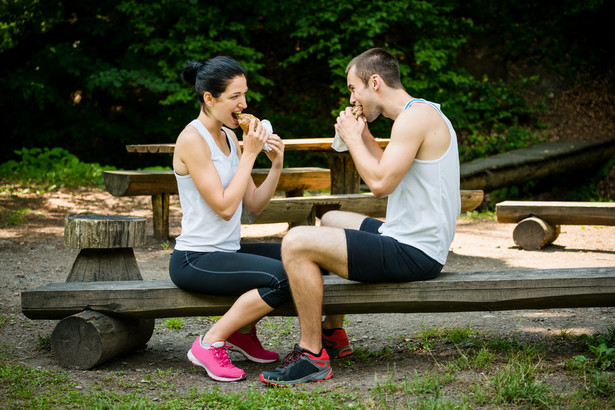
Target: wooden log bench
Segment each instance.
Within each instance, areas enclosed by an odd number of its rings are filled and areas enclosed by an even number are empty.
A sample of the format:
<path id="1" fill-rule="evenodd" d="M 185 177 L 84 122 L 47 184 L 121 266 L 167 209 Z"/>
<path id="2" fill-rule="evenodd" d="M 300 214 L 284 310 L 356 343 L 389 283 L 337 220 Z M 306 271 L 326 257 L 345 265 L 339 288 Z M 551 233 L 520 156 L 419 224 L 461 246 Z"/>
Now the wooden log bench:
<path id="1" fill-rule="evenodd" d="M 554 242 L 560 234 L 560 225 L 602 225 L 615 226 L 615 203 L 585 202 L 539 201 L 506 201 L 496 204 L 496 220 L 501 223 L 517 223 L 513 233 L 513 239 L 516 245 L 523 249 L 534 250 L 540 249 Z"/>
<path id="2" fill-rule="evenodd" d="M 312 224 L 328 210 L 343 210 L 361 213 L 374 217 L 385 217 L 387 198 L 376 198 L 371 193 L 353 194 L 322 195 L 307 197 L 302 196 L 305 190 L 317 190 L 330 189 L 330 170 L 322 168 L 284 168 L 277 190 L 286 192 L 286 198 L 273 198 L 263 212 L 257 216 L 244 209 L 242 216 L 242 224 L 261 224 L 287 222 L 291 225 Z M 177 193 L 177 186 L 173 171 L 104 171 L 106 189 L 114 196 L 152 195 L 152 201 L 154 228 L 154 237 L 164 240 L 168 238 L 169 224 L 169 195 Z M 483 190 L 464 190 L 460 192 L 462 212 L 474 210 L 483 202 Z M 255 169 L 252 174 L 257 185 L 261 184 L 269 170 Z"/>
<path id="3" fill-rule="evenodd" d="M 138 196 L 147 195 L 151 196 L 153 216 L 154 237 L 161 240 L 166 240 L 169 236 L 169 209 L 170 195 L 178 194 L 177 183 L 172 170 L 166 171 L 150 170 L 144 171 L 120 170 L 118 171 L 104 171 L 103 175 L 106 188 L 113 196 Z M 330 189 L 331 183 L 329 169 L 313 167 L 298 167 L 294 168 L 284 168 L 277 187 L 277 191 L 284 192 L 287 197 L 303 196 L 304 192 L 310 190 L 325 190 Z M 255 182 L 258 186 L 263 182 L 269 171 L 268 169 L 253 169 L 252 175 Z"/>
<path id="4" fill-rule="evenodd" d="M 316 218 L 321 218 L 324 213 L 330 210 L 338 210 L 355 212 L 378 218 L 386 216 L 387 198 L 378 198 L 369 193 L 353 194 L 322 195 L 306 197 L 273 198 L 263 212 L 258 215 L 254 215 L 244 210 L 241 223 L 248 224 L 254 223 L 259 224 L 288 222 L 292 225 L 314 224 Z M 464 190 L 460 192 L 461 204 L 461 212 L 467 212 L 475 209 L 482 203 L 484 194 L 482 190 Z"/>
<path id="5" fill-rule="evenodd" d="M 513 270 L 478 272 L 444 272 L 436 279 L 420 282 L 377 284 L 366 284 L 344 280 L 335 276 L 325 276 L 323 314 L 398 313 L 454 312 L 615 306 L 615 267 L 601 268 L 552 269 L 544 270 Z M 152 331 L 138 321 L 170 317 L 223 315 L 237 298 L 193 293 L 181 290 L 168 280 L 130 281 L 78 282 L 55 283 L 23 291 L 21 295 L 21 310 L 30 319 L 61 319 L 51 337 L 55 354 L 61 365 L 72 368 L 89 369 L 119 354 L 133 351 L 137 345 L 147 343 Z M 272 315 L 288 316 L 296 314 L 292 303 L 288 303 L 273 311 Z"/>

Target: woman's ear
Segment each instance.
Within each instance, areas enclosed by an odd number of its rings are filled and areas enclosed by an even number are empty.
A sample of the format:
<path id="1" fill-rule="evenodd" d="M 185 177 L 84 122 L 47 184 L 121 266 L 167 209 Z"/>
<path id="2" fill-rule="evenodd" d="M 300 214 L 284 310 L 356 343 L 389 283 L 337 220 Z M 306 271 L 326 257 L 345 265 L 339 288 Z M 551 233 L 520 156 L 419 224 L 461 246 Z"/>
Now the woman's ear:
<path id="1" fill-rule="evenodd" d="M 204 91 L 203 98 L 204 104 L 210 106 L 212 105 L 214 99 L 211 93 L 207 91 L 205 93 Z"/>

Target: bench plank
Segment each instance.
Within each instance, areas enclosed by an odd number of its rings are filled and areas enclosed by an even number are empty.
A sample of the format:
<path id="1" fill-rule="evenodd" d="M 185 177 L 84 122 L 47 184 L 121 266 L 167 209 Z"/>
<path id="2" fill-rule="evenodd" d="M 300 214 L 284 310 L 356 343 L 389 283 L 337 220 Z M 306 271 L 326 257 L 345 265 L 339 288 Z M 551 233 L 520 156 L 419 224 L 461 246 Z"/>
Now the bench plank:
<path id="1" fill-rule="evenodd" d="M 506 310 L 615 306 L 615 267 L 600 268 L 547 269 L 541 270 L 508 270 L 481 272 L 444 272 L 437 278 L 429 281 L 381 284 L 366 284 L 344 280 L 335 276 L 325 276 L 323 314 L 362 313 L 414 313 Z M 237 297 L 206 295 L 182 291 L 169 280 L 143 281 L 60 283 L 51 284 L 23 291 L 21 297 L 22 312 L 31 319 L 60 319 L 88 308 L 110 316 L 132 318 L 153 318 L 218 315 L 224 314 Z M 292 304 L 288 303 L 274 311 L 272 315 L 287 316 L 296 314 Z"/>
<path id="2" fill-rule="evenodd" d="M 178 194 L 176 179 L 172 170 L 155 171 L 117 170 L 115 171 L 104 171 L 103 175 L 106 188 L 113 196 L 132 196 L 166 194 Z M 326 190 L 330 188 L 330 169 L 315 167 L 296 167 L 294 168 L 284 168 L 276 190 L 284 192 L 311 190 Z M 261 184 L 267 176 L 269 169 L 255 168 L 252 172 L 252 176 L 257 186 Z"/>
<path id="3" fill-rule="evenodd" d="M 322 195 L 307 197 L 273 198 L 262 213 L 257 216 L 246 213 L 242 216 L 242 224 L 260 224 L 286 222 L 293 224 L 313 224 L 314 216 L 319 218 L 328 210 L 338 210 L 354 212 L 377 218 L 384 217 L 386 213 L 387 197 L 379 198 L 370 193 L 354 194 Z M 461 203 L 461 212 L 471 211 L 479 206 L 483 199 L 483 191 L 477 190 L 460 191 Z"/>
<path id="4" fill-rule="evenodd" d="M 500 203 L 496 204 L 496 211 L 497 221 L 501 223 L 517 223 L 531 216 L 534 216 L 546 221 L 552 225 L 604 225 L 615 226 L 615 203 L 599 202 L 577 202 L 555 201 L 505 201 Z"/>

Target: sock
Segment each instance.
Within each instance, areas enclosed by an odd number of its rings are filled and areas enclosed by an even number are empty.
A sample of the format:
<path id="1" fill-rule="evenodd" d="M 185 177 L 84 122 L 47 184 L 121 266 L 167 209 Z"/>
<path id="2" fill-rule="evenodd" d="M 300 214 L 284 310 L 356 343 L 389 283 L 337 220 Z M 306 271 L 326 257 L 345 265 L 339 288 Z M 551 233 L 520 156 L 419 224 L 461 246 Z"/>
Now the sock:
<path id="1" fill-rule="evenodd" d="M 323 334 L 330 337 L 331 336 L 333 335 L 335 331 L 340 329 L 342 328 L 327 329 L 323 328 L 322 331 Z"/>
<path id="2" fill-rule="evenodd" d="M 312 356 L 319 357 L 322 355 L 324 348 L 321 348 L 321 351 L 317 354 L 313 352 L 303 348 L 301 346 L 297 345 L 299 348 L 301 352 L 303 352 L 311 354 Z"/>

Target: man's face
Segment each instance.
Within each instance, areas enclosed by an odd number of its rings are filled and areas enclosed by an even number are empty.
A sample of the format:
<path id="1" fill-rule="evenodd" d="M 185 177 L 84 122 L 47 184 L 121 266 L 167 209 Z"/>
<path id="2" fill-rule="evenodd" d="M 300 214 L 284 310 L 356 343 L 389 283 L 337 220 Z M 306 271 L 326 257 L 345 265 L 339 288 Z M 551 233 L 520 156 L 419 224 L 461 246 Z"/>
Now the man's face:
<path id="1" fill-rule="evenodd" d="M 347 77 L 347 85 L 350 92 L 350 103 L 353 105 L 361 105 L 363 108 L 363 114 L 369 123 L 370 122 L 376 119 L 380 113 L 376 111 L 377 104 L 375 103 L 373 90 L 364 83 L 356 74 L 354 65 L 349 71 Z"/>

